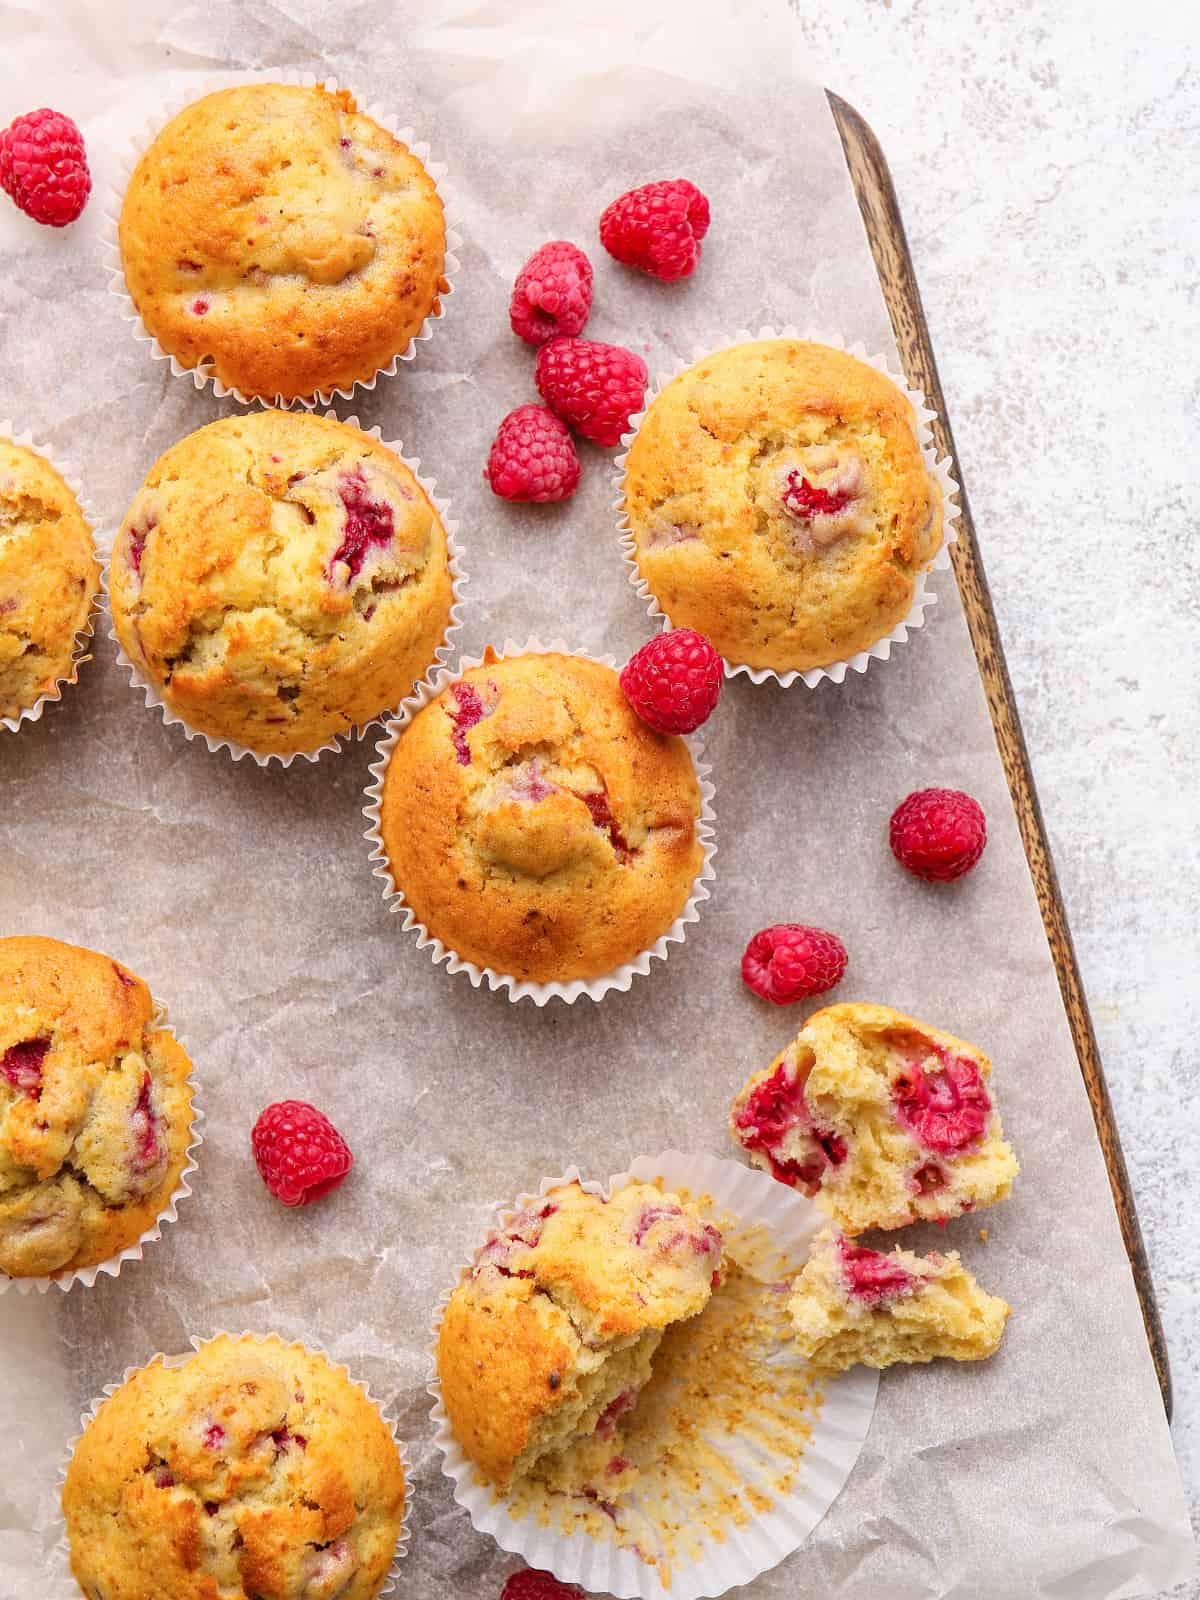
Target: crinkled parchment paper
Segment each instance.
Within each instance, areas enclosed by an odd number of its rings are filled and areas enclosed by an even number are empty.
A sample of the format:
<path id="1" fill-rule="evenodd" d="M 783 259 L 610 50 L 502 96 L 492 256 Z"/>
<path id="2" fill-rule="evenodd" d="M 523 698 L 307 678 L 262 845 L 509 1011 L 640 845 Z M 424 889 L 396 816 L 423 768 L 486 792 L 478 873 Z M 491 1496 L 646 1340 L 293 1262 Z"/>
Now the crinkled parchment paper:
<path id="1" fill-rule="evenodd" d="M 415 1535 L 403 1582 L 421 1600 L 495 1595 L 508 1563 L 455 1508 L 429 1443 L 424 1345 L 437 1294 L 482 1228 L 487 1204 L 575 1161 L 597 1177 L 619 1169 L 650 1142 L 725 1153 L 724 1114 L 732 1091 L 788 1039 L 802 1017 L 759 1004 L 738 983 L 740 947 L 760 924 L 794 918 L 837 928 L 852 953 L 842 996 L 891 1002 L 983 1044 L 1024 1172 L 1011 1203 L 951 1226 L 944 1237 L 1016 1308 L 1001 1354 L 987 1365 L 887 1373 L 869 1439 L 849 1484 L 805 1550 L 747 1590 L 756 1596 L 1099 1598 L 1147 1593 L 1184 1575 L 1192 1544 L 1139 1312 L 962 617 L 948 576 L 938 575 L 936 614 L 909 645 L 838 690 L 729 685 L 706 738 L 717 781 L 719 840 L 715 894 L 683 947 L 625 994 L 540 1012 L 447 978 L 386 914 L 367 864 L 359 807 L 371 746 L 281 772 L 238 766 L 164 727 L 130 690 L 105 637 L 62 705 L 0 746 L 0 926 L 100 946 L 146 976 L 192 1046 L 210 1123 L 195 1194 L 159 1246 L 93 1291 L 0 1301 L 5 1471 L 0 1476 L 0 1594 L 69 1594 L 53 1563 L 55 1465 L 84 1403 L 127 1366 L 218 1328 L 272 1329 L 324 1345 L 397 1410 L 417 1463 Z M 226 68 L 294 67 L 334 73 L 366 102 L 389 102 L 447 162 L 465 241 L 458 290 L 431 344 L 355 409 L 422 460 L 460 516 L 472 579 L 463 649 L 540 632 L 623 657 L 648 631 L 617 551 L 607 457 L 585 445 L 585 484 L 567 508 L 510 509 L 491 498 L 479 474 L 496 421 L 533 394 L 531 355 L 508 332 L 505 310 L 513 275 L 536 244 L 561 235 L 589 246 L 598 275 L 591 335 L 633 344 L 654 367 L 760 321 L 818 323 L 886 349 L 889 328 L 824 97 L 793 55 L 787 19 L 746 7 L 550 4 L 281 0 L 45 4 L 0 0 L 0 120 L 44 102 L 76 113 L 88 134 L 98 193 L 80 226 L 52 234 L 0 207 L 0 406 L 71 461 L 113 524 L 164 447 L 225 410 L 136 345 L 104 283 L 98 241 L 105 185 L 124 143 L 170 93 Z M 596 245 L 601 204 L 634 182 L 686 173 L 710 194 L 716 221 L 694 280 L 665 287 L 619 269 Z M 289 1214 L 265 1192 L 249 1158 L 248 1131 L 262 1104 L 288 1094 L 315 1099 L 341 1126 L 359 1157 L 354 1179 L 327 1203 Z M 922 887 L 892 864 L 884 822 L 907 789 L 933 781 L 970 788 L 988 809 L 992 841 L 980 869 L 955 888 Z"/>

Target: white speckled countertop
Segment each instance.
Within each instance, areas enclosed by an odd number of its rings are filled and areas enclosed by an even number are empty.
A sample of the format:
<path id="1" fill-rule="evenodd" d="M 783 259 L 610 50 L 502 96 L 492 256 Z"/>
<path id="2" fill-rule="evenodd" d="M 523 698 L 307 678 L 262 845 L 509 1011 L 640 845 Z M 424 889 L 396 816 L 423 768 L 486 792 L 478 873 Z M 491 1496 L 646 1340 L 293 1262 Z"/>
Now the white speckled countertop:
<path id="1" fill-rule="evenodd" d="M 868 119 L 886 149 L 904 215 L 968 491 L 1142 1220 L 1170 1349 L 1175 1391 L 1174 1436 L 1196 1523 L 1200 1518 L 1200 1184 L 1199 987 L 1200 860 L 1194 828 L 1200 784 L 1200 702 L 1195 685 L 1200 629 L 1200 489 L 1196 337 L 1200 172 L 1194 158 L 1200 81 L 1200 9 L 1166 0 L 994 0 L 987 5 L 941 0 L 791 0 L 815 69 Z M 1175 1592 L 1198 1598 L 1200 1582 Z"/>

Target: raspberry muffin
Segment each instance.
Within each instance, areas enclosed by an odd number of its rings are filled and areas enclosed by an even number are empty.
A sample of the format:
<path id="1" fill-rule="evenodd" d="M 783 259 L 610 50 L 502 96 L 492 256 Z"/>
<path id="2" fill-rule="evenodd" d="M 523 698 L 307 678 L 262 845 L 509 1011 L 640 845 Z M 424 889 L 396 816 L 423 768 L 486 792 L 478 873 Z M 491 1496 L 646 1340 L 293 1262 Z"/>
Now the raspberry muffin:
<path id="1" fill-rule="evenodd" d="M 0 435 L 0 717 L 15 718 L 72 676 L 77 635 L 85 629 L 100 584 L 92 532 L 71 489 L 52 465 L 39 454 Z"/>
<path id="2" fill-rule="evenodd" d="M 116 635 L 134 666 L 189 728 L 272 756 L 309 752 L 398 704 L 432 664 L 450 626 L 453 597 L 446 530 L 427 494 L 397 455 L 353 426 L 330 418 L 270 410 L 212 422 L 169 448 L 150 471 L 116 537 L 109 584 Z"/>
<path id="3" fill-rule="evenodd" d="M 352 94 L 265 82 L 225 89 L 190 104 L 163 128 L 137 164 L 122 204 L 118 240 L 127 289 L 146 329 L 185 369 L 202 369 L 245 396 L 286 401 L 365 381 L 407 348 L 428 317 L 439 315 L 445 280 L 446 235 L 443 206 L 433 179 L 414 154 L 382 126 L 358 112 Z"/>
<path id="4" fill-rule="evenodd" d="M 190 1062 L 174 1035 L 154 1025 L 155 1008 L 146 984 L 110 957 L 44 937 L 0 938 L 0 1272 L 11 1277 L 58 1276 L 107 1260 L 140 1238 L 168 1206 L 186 1162 L 192 1124 Z"/>
<path id="5" fill-rule="evenodd" d="M 628 705 L 612 668 L 579 657 L 547 652 L 498 659 L 490 652 L 483 664 L 466 672 L 419 712 L 401 734 L 386 766 L 380 806 L 380 833 L 393 880 L 417 919 L 461 959 L 532 982 L 572 981 L 607 974 L 652 946 L 684 911 L 704 857 L 697 829 L 702 797 L 690 751 L 681 738 L 652 731 Z"/>
<path id="6" fill-rule="evenodd" d="M 941 1357 L 965 1362 L 986 1359 L 997 1350 L 1011 1309 L 1003 1300 L 984 1292 L 954 1252 L 923 1257 L 897 1247 L 890 1254 L 870 1250 L 829 1229 L 817 1236 L 809 1260 L 795 1282 L 789 1304 L 796 1342 L 803 1356 L 823 1371 L 840 1372 L 857 1363 L 881 1369 L 896 1363 L 924 1363 Z"/>
<path id="7" fill-rule="evenodd" d="M 634 1182 L 604 1200 L 573 1182 L 550 1190 L 490 1236 L 450 1299 L 437 1336 L 437 1366 L 445 1409 L 458 1444 L 485 1477 L 501 1490 L 533 1475 L 559 1488 L 585 1492 L 594 1477 L 603 1481 L 603 1498 L 610 1503 L 631 1483 L 631 1471 L 621 1454 L 620 1419 L 633 1409 L 666 1327 L 702 1312 L 721 1273 L 721 1236 L 691 1205 L 653 1186 Z"/>
<path id="8" fill-rule="evenodd" d="M 918 1220 L 943 1221 L 1006 1198 L 1019 1169 L 988 1085 L 990 1060 L 974 1046 L 885 1006 L 846 1002 L 819 1010 L 770 1066 L 752 1076 L 736 1098 L 731 1113 L 731 1134 L 757 1165 L 814 1198 L 845 1233 L 855 1235 L 869 1228 L 893 1229 Z"/>
<path id="9" fill-rule="evenodd" d="M 885 375 L 840 350 L 791 338 L 740 344 L 710 356 L 681 374 L 652 401 L 629 449 L 624 475 L 624 507 L 639 572 L 671 624 L 705 633 L 730 665 L 790 672 L 830 666 L 868 648 L 891 631 L 911 610 L 919 579 L 942 544 L 942 493 L 921 452 L 912 405 Z"/>
<path id="10" fill-rule="evenodd" d="M 403 1466 L 392 1433 L 363 1391 L 322 1356 L 280 1341 L 220 1335 L 179 1365 L 156 1358 L 103 1402 L 73 1451 L 62 1495 L 74 1576 L 86 1595 L 111 1600 L 145 1600 L 151 1595 L 188 1600 L 370 1600 L 379 1593 L 392 1563 L 402 1524 L 406 1492 Z"/>

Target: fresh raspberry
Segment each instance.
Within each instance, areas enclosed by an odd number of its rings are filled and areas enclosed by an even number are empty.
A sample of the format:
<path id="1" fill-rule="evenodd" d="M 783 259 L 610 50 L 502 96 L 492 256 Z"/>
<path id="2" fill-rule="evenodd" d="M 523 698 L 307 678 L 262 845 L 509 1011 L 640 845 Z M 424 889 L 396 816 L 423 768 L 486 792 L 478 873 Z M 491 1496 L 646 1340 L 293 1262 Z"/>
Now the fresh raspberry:
<path id="1" fill-rule="evenodd" d="M 287 1206 L 305 1205 L 338 1188 L 353 1167 L 353 1155 L 342 1137 L 323 1114 L 307 1103 L 290 1100 L 271 1104 L 260 1115 L 252 1132 L 252 1147 L 259 1172 L 270 1191 Z"/>
<path id="2" fill-rule="evenodd" d="M 73 222 L 81 214 L 90 192 L 91 181 L 82 134 L 73 120 L 46 107 L 18 117 L 0 135 L 0 185 L 21 210 L 38 222 L 59 228 Z"/>
<path id="3" fill-rule="evenodd" d="M 709 200 L 693 183 L 683 179 L 650 183 L 624 194 L 606 208 L 599 223 L 602 246 L 619 261 L 666 282 L 690 276 L 699 261 L 702 241 L 710 226 Z"/>
<path id="4" fill-rule="evenodd" d="M 540 394 L 552 409 L 584 437 L 601 446 L 615 446 L 627 430 L 631 416 L 643 406 L 648 377 L 646 365 L 636 354 L 622 347 L 578 338 L 555 338 L 542 347 L 536 360 L 535 381 Z"/>
<path id="5" fill-rule="evenodd" d="M 890 819 L 890 845 L 897 860 L 916 876 L 929 881 L 952 881 L 969 872 L 979 861 L 987 841 L 986 818 L 978 802 L 964 792 L 930 787 L 910 794 L 895 811 Z"/>
<path id="6" fill-rule="evenodd" d="M 513 1574 L 506 1580 L 499 1600 L 585 1600 L 584 1592 L 576 1586 L 564 1584 L 548 1572 L 527 1569 Z"/>
<path id="7" fill-rule="evenodd" d="M 570 432 L 565 423 L 546 406 L 527 404 L 512 411 L 501 422 L 490 451 L 484 475 L 496 495 L 505 500 L 541 503 L 563 501 L 574 492 L 578 484 L 581 468 Z"/>
<path id="8" fill-rule="evenodd" d="M 786 1004 L 825 993 L 839 983 L 844 975 L 848 959 L 844 944 L 834 935 L 814 927 L 795 924 L 780 924 L 766 928 L 755 934 L 746 947 L 742 960 L 742 979 L 755 994 L 776 1004 Z"/>
<path id="9" fill-rule="evenodd" d="M 557 336 L 579 334 L 587 322 L 592 302 L 593 269 L 587 257 L 577 246 L 565 241 L 554 241 L 543 246 L 530 258 L 517 277 L 510 302 L 510 323 L 514 332 L 527 343 L 538 346 Z"/>
<path id="10" fill-rule="evenodd" d="M 681 734 L 692 732 L 707 720 L 718 704 L 722 681 L 722 660 L 712 645 L 702 634 L 687 628 L 662 633 L 640 648 L 628 661 L 619 678 L 623 694 L 641 719 L 659 732 Z"/>

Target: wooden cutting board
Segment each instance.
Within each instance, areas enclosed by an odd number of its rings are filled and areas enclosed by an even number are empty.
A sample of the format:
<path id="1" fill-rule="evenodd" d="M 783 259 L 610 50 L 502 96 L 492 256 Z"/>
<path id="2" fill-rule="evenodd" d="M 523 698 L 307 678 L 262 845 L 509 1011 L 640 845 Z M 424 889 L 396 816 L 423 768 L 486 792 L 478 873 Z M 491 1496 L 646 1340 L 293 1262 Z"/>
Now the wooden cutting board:
<path id="1" fill-rule="evenodd" d="M 966 493 L 961 486 L 959 534 L 950 551 L 1001 758 L 1004 767 L 1082 1075 L 1085 1082 L 1168 1418 L 1172 1407 L 1170 1368 L 1164 1334 L 1125 1160 L 1051 853 Z M 873 130 L 852 106 L 830 91 L 828 96 L 841 139 L 906 375 L 924 393 L 937 415 L 932 427 L 939 454 L 951 456 L 960 487 L 963 479 L 904 228 L 886 159 Z"/>

